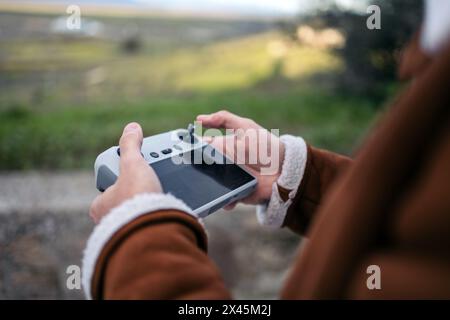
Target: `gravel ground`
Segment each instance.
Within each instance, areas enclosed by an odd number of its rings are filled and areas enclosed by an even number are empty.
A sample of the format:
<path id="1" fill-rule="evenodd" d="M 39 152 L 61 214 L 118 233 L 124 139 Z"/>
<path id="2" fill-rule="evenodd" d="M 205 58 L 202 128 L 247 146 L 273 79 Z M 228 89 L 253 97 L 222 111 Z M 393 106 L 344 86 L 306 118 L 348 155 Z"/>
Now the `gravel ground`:
<path id="1" fill-rule="evenodd" d="M 81 290 L 67 290 L 66 285 L 66 268 L 70 265 L 80 265 L 81 254 L 93 225 L 86 213 L 90 203 L 97 193 L 95 189 L 92 174 L 88 172 L 52 173 L 34 172 L 30 173 L 0 173 L 0 299 L 83 299 Z M 226 283 L 237 299 L 269 299 L 276 298 L 292 260 L 296 254 L 300 239 L 287 230 L 272 230 L 258 226 L 253 207 L 239 206 L 232 212 L 220 211 L 206 218 L 205 222 L 209 238 L 209 254 L 221 270 Z"/>

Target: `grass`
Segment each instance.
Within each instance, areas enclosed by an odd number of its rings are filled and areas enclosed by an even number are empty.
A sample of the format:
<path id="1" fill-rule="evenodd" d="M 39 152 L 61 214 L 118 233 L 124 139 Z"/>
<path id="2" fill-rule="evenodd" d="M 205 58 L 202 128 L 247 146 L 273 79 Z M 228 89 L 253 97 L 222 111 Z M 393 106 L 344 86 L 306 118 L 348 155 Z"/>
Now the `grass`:
<path id="1" fill-rule="evenodd" d="M 281 132 L 303 135 L 311 144 L 349 154 L 373 121 L 375 113 L 374 103 L 363 98 L 341 95 L 324 84 L 311 80 L 316 74 L 333 73 L 342 68 L 340 60 L 328 51 L 298 46 L 274 31 L 197 45 L 176 46 L 171 50 L 153 50 L 146 44 L 139 54 L 124 54 L 116 43 L 81 39 L 68 41 L 57 39 L 42 41 L 12 41 L 0 44 L 0 71 L 2 82 L 0 100 L 0 170 L 92 168 L 95 155 L 117 142 L 123 126 L 130 121 L 138 121 L 143 125 L 145 134 L 149 135 L 185 126 L 200 113 L 207 113 L 226 108 L 235 113 L 252 118 L 269 128 L 279 128 Z M 284 54 L 281 59 L 267 49 L 274 45 L 282 48 Z"/>

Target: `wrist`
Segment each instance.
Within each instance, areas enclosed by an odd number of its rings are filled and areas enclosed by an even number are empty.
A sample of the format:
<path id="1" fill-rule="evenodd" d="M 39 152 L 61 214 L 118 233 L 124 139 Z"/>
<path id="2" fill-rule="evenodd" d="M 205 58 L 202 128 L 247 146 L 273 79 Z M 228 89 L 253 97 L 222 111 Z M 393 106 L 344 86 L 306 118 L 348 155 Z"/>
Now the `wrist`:
<path id="1" fill-rule="evenodd" d="M 281 173 L 277 181 L 279 189 L 292 192 L 292 190 L 296 192 L 302 180 L 306 165 L 307 155 L 307 146 L 303 138 L 289 135 L 284 135 L 279 138 L 285 147 L 283 163 L 281 167 Z"/>
<path id="2" fill-rule="evenodd" d="M 301 183 L 306 166 L 307 154 L 307 147 L 305 142 L 302 138 L 285 135 L 280 138 L 285 147 L 281 173 L 273 183 L 271 187 L 271 194 L 269 200 L 266 204 L 257 207 L 257 216 L 260 224 L 275 227 L 282 227 L 285 217 Z"/>

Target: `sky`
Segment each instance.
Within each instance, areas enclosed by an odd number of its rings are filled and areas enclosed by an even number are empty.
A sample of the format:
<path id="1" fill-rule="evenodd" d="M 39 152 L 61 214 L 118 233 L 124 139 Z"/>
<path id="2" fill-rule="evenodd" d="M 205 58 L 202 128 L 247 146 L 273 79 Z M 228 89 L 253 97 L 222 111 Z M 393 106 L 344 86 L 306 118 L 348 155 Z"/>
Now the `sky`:
<path id="1" fill-rule="evenodd" d="M 129 0 L 132 2 L 150 5 L 157 5 L 172 8 L 201 8 L 204 10 L 214 10 L 235 11 L 244 13 L 261 12 L 280 14 L 295 14 L 299 9 L 299 0 L 167 0 L 163 1 L 157 0 Z"/>
<path id="2" fill-rule="evenodd" d="M 36 3 L 39 2 L 73 4 L 97 4 L 132 5 L 145 7 L 151 9 L 174 11 L 211 12 L 215 12 L 228 14 L 232 13 L 236 14 L 253 15 L 273 16 L 288 15 L 296 15 L 300 13 L 305 12 L 315 7 L 322 2 L 327 0 L 34 0 L 30 2 Z M 335 0 L 340 4 L 347 7 L 355 6 L 364 2 L 363 0 Z"/>

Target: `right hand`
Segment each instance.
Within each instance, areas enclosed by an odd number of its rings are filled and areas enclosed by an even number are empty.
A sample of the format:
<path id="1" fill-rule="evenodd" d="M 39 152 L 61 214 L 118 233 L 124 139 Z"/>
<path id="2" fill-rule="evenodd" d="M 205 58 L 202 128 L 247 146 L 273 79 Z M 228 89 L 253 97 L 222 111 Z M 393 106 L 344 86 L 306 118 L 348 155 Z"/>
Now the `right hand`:
<path id="1" fill-rule="evenodd" d="M 210 138 L 210 144 L 221 152 L 237 162 L 245 159 L 245 163 L 238 163 L 244 165 L 248 171 L 254 175 L 258 181 L 258 185 L 255 191 L 248 197 L 242 200 L 243 203 L 250 204 L 260 204 L 266 202 L 270 199 L 272 192 L 272 185 L 277 181 L 280 176 L 285 153 L 285 149 L 284 145 L 279 138 L 250 119 L 246 118 L 240 117 L 227 111 L 221 111 L 211 114 L 197 116 L 197 121 L 202 123 L 205 128 L 228 129 L 237 130 L 237 134 Z M 229 210 L 234 209 L 236 202 L 224 208 Z M 241 155 L 237 154 L 239 150 L 243 150 L 245 154 Z"/>

